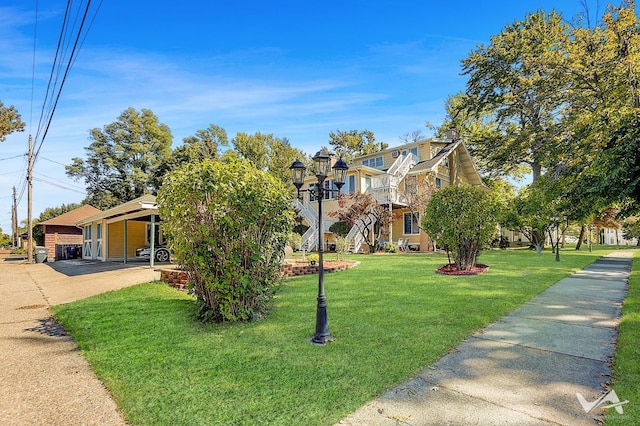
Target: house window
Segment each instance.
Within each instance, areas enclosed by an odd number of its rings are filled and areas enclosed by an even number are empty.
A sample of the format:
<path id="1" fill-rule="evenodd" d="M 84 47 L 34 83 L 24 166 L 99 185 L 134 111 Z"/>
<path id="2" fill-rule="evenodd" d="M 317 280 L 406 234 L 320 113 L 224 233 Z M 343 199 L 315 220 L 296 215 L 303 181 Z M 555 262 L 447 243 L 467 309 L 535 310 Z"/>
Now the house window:
<path id="1" fill-rule="evenodd" d="M 413 147 L 408 150 L 404 150 L 402 151 L 402 155 L 403 157 L 407 156 L 408 153 L 411 153 L 417 156 L 418 154 L 418 149 L 417 147 Z"/>
<path id="2" fill-rule="evenodd" d="M 380 156 L 374 158 L 362 160 L 362 165 L 374 168 L 381 169 L 383 168 L 383 158 L 384 157 Z"/>
<path id="3" fill-rule="evenodd" d="M 324 181 L 324 198 L 325 200 L 334 199 L 336 198 L 336 191 L 333 191 L 337 189 L 334 184 L 334 180 L 329 180 L 329 179 Z"/>
<path id="4" fill-rule="evenodd" d="M 90 224 L 85 227 L 84 238 L 87 242 L 88 241 L 92 240 L 92 225 Z"/>
<path id="5" fill-rule="evenodd" d="M 371 188 L 372 184 L 372 177 L 370 176 L 365 176 L 365 191 L 363 192 L 366 192 Z"/>
<path id="6" fill-rule="evenodd" d="M 310 183 L 308 189 L 309 197 L 309 201 L 312 202 L 317 200 L 316 194 L 317 192 L 317 183 Z"/>
<path id="7" fill-rule="evenodd" d="M 413 212 L 404 213 L 404 230 L 403 235 L 419 235 L 419 216 L 417 212 L 411 213 Z"/>
<path id="8" fill-rule="evenodd" d="M 345 183 L 341 189 L 340 192 L 344 194 L 351 194 L 355 192 L 355 175 L 352 175 L 348 176 L 345 182 Z"/>
<path id="9" fill-rule="evenodd" d="M 435 185 L 438 189 L 442 187 L 442 181 L 441 179 L 436 177 L 435 181 Z"/>
<path id="10" fill-rule="evenodd" d="M 449 168 L 450 164 L 449 161 L 449 157 L 446 157 L 443 159 L 443 163 L 442 163 L 444 167 Z"/>

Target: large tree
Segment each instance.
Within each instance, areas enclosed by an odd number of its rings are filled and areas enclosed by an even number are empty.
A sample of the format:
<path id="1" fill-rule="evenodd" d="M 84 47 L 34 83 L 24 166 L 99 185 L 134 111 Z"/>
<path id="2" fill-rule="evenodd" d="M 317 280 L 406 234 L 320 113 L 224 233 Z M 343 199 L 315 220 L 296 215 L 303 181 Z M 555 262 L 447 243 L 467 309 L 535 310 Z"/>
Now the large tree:
<path id="1" fill-rule="evenodd" d="M 198 129 L 194 135 L 183 138 L 183 145 L 174 149 L 170 156 L 166 157 L 160 166 L 156 169 L 156 179 L 155 186 L 159 188 L 161 185 L 163 176 L 169 172 L 191 163 L 198 163 L 207 160 L 215 160 L 220 158 L 220 147 L 228 147 L 228 140 L 226 130 L 211 123 L 207 129 Z"/>
<path id="2" fill-rule="evenodd" d="M 290 165 L 297 159 L 305 161 L 306 157 L 305 153 L 299 149 L 292 147 L 287 138 L 278 138 L 271 134 L 263 134 L 259 132 L 252 135 L 240 132 L 231 141 L 232 149 L 226 151 L 222 157 L 223 161 L 228 161 L 238 157 L 248 160 L 257 168 L 263 171 L 267 171 L 286 185 L 292 192 L 294 189 L 291 179 Z"/>
<path id="3" fill-rule="evenodd" d="M 104 209 L 129 201 L 146 193 L 155 193 L 157 189 L 156 170 L 171 152 L 172 135 L 168 126 L 160 122 L 151 110 L 143 109 L 139 112 L 130 107 L 121 114 L 115 122 L 107 125 L 102 129 L 95 128 L 90 130 L 91 145 L 86 148 L 87 159 L 73 158 L 73 163 L 66 167 L 67 175 L 77 180 L 84 179 L 88 196 L 85 202 Z"/>
<path id="4" fill-rule="evenodd" d="M 453 124 L 464 128 L 463 118 L 481 120 L 490 125 L 491 133 L 485 127 L 480 133 L 470 134 L 469 145 L 478 156 L 483 158 L 488 168 L 508 174 L 525 164 L 529 166 L 534 180 L 541 176 L 543 169 L 551 163 L 554 143 L 562 133 L 559 124 L 565 101 L 563 95 L 567 86 L 566 74 L 561 66 L 564 61 L 563 48 L 568 39 L 567 26 L 560 15 L 554 12 L 547 14 L 543 11 L 527 14 L 525 19 L 506 26 L 498 35 L 491 37 L 491 43 L 486 46 L 481 45 L 463 60 L 463 74 L 469 77 L 465 94 L 456 107 L 461 112 L 453 114 Z"/>
<path id="5" fill-rule="evenodd" d="M 620 7 L 609 7 L 600 24 L 592 29 L 578 26 L 572 31 L 572 42 L 568 49 L 567 73 L 570 77 L 572 86 L 568 100 L 569 112 L 565 118 L 566 137 L 563 156 L 556 169 L 557 174 L 571 177 L 572 185 L 566 185 L 567 196 L 576 199 L 586 199 L 588 204 L 601 199 L 600 206 L 610 204 L 625 204 L 628 211 L 638 210 L 640 203 L 640 83 L 640 22 L 635 13 L 635 1 L 624 1 Z"/>
<path id="6" fill-rule="evenodd" d="M 13 105 L 6 108 L 1 100 L 0 102 L 0 142 L 4 142 L 7 135 L 17 131 L 20 132 L 24 131 L 25 123 L 21 119 L 20 115 Z"/>
<path id="7" fill-rule="evenodd" d="M 388 148 L 388 144 L 384 142 L 376 142 L 373 132 L 367 130 L 361 131 L 355 130 L 343 131 L 337 130 L 329 135 L 330 139 L 329 144 L 335 148 L 336 155 L 343 158 L 347 162 L 357 156 L 374 153 Z"/>

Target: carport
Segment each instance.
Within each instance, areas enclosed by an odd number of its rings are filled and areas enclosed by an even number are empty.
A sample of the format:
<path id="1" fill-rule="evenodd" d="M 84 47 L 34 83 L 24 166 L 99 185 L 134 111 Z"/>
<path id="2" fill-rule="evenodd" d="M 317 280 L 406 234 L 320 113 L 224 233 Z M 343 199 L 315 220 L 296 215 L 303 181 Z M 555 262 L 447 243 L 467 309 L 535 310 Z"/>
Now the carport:
<path id="1" fill-rule="evenodd" d="M 151 246 L 150 266 L 154 266 L 154 256 L 156 245 L 157 225 L 160 221 L 155 196 L 148 194 L 100 213 L 94 215 L 77 222 L 75 225 L 83 229 L 82 258 L 87 260 L 116 261 L 122 260 L 126 264 L 129 259 L 135 258 L 135 248 L 143 246 Z"/>

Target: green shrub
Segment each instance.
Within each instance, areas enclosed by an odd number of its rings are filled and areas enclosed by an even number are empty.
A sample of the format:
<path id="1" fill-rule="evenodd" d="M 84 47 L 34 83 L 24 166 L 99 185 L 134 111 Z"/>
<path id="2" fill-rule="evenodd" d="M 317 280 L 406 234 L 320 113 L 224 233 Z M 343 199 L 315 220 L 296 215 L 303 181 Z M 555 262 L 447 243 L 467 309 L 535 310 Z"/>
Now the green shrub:
<path id="1" fill-rule="evenodd" d="M 336 249 L 337 259 L 340 260 L 344 260 L 344 254 L 348 252 L 350 248 L 350 242 L 347 238 L 339 236 L 335 238 L 336 244 Z"/>
<path id="2" fill-rule="evenodd" d="M 297 225 L 295 225 L 293 229 L 293 232 L 298 234 L 301 236 L 309 229 L 309 225 L 299 224 Z"/>
<path id="3" fill-rule="evenodd" d="M 329 231 L 335 234 L 340 237 L 346 237 L 349 232 L 351 228 L 348 223 L 344 222 L 335 222 L 329 227 Z"/>
<path id="4" fill-rule="evenodd" d="M 490 243 L 495 233 L 497 222 L 496 216 L 498 207 L 495 201 L 489 193 L 480 188 L 465 185 L 457 187 L 449 186 L 435 192 L 429 201 L 422 219 L 423 228 L 431 237 L 437 241 L 438 246 L 446 248 L 448 254 L 452 253 L 457 269 L 462 270 L 470 270 L 476 262 L 482 247 Z"/>
<path id="5" fill-rule="evenodd" d="M 159 211 L 163 221 L 163 231 L 168 236 L 174 257 L 187 271 L 190 283 L 200 305 L 201 320 L 226 321 L 241 321 L 257 319 L 267 311 L 275 285 L 279 282 L 280 264 L 293 222 L 293 214 L 288 192 L 284 185 L 269 174 L 258 170 L 249 162 L 240 160 L 224 163 L 209 160 L 198 164 L 190 164 L 165 176 L 163 185 L 158 194 Z"/>
<path id="6" fill-rule="evenodd" d="M 386 242 L 384 246 L 384 251 L 387 253 L 396 253 L 397 251 L 397 246 L 390 242 Z"/>
<path id="7" fill-rule="evenodd" d="M 292 250 L 297 251 L 299 251 L 301 247 L 301 242 L 302 238 L 301 235 L 295 232 L 291 232 L 288 237 L 288 241 L 291 246 Z"/>

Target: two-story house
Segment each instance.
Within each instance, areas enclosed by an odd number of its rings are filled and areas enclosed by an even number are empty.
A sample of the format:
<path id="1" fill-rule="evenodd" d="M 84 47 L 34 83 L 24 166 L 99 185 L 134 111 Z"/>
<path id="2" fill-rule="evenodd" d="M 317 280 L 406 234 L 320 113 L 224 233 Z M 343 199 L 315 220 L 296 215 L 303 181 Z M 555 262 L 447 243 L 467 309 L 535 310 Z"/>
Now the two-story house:
<path id="1" fill-rule="evenodd" d="M 347 194 L 357 191 L 371 194 L 377 202 L 388 207 L 392 213 L 394 219 L 384 238 L 396 244 L 401 240 L 404 247 L 422 251 L 433 251 L 433 243 L 420 228 L 420 212 L 411 209 L 411 195 L 424 191 L 431 191 L 444 186 L 466 184 L 477 186 L 485 186 L 462 139 L 432 138 L 410 143 L 355 158 L 350 164 L 346 180 L 340 192 Z M 335 239 L 328 229 L 337 220 L 330 216 L 329 212 L 339 209 L 336 192 L 326 192 L 323 201 L 323 225 L 324 235 L 320 238 L 317 227 L 318 219 L 318 204 L 312 191 L 301 192 L 302 200 L 294 200 L 294 205 L 309 228 L 302 238 L 302 246 L 309 250 L 317 250 L 319 240 L 327 246 Z M 367 251 L 362 247 L 363 239 L 354 226 L 347 237 L 350 241 L 352 252 Z M 317 183 L 315 176 L 308 176 L 305 180 L 302 189 L 312 189 Z M 330 174 L 325 181 L 325 188 L 333 188 L 333 180 Z"/>

